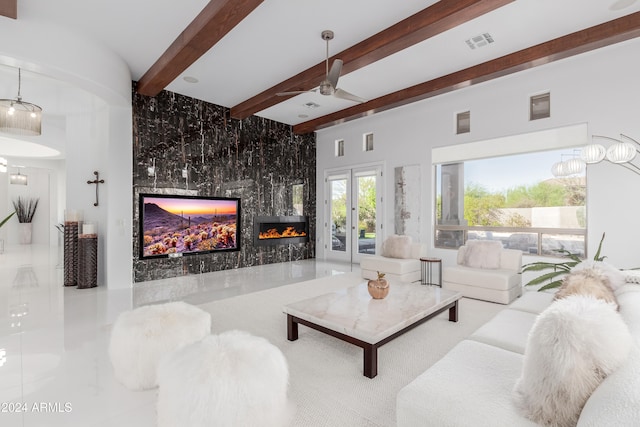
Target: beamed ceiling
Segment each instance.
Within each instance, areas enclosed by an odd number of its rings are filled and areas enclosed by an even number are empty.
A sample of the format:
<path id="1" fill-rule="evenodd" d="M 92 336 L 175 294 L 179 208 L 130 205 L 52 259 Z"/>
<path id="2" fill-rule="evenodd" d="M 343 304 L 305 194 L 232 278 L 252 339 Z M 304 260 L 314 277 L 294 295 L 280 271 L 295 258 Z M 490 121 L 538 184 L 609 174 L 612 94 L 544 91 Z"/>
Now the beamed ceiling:
<path id="1" fill-rule="evenodd" d="M 640 36 L 640 0 L 585 1 L 581 0 L 445 0 L 438 1 L 338 0 L 194 0 L 184 3 L 167 0 L 116 0 L 97 5 L 78 0 L 62 0 L 43 4 L 34 0 L 19 0 L 16 18 L 60 24 L 104 43 L 125 59 L 141 94 L 153 96 L 165 89 L 228 107 L 233 118 L 243 119 L 253 114 L 293 125 L 295 133 L 306 133 L 362 117 L 634 38 Z M 309 91 L 317 88 L 326 75 L 326 43 L 319 35 L 326 29 L 334 30 L 336 36 L 329 43 L 329 65 L 337 58 L 345 62 L 337 87 L 367 99 L 362 103 L 322 95 L 317 91 L 290 96 L 277 96 L 280 92 Z M 0 14 L 11 17 L 15 12 L 16 0 L 0 0 Z M 486 34 L 491 42 L 472 49 L 467 41 Z"/>

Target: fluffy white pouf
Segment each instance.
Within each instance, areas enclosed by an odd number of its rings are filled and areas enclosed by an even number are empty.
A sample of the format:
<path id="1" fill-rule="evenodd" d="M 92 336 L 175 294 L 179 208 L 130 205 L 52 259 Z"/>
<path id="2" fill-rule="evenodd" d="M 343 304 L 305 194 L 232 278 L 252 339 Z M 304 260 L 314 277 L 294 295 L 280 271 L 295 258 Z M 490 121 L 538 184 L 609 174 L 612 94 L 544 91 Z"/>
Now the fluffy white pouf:
<path id="1" fill-rule="evenodd" d="M 621 366 L 628 356 L 633 341 L 627 326 L 613 304 L 586 295 L 572 295 L 553 302 L 537 319 L 529 334 L 524 357 L 523 372 L 515 387 L 515 402 L 526 417 L 542 425 L 560 427 L 575 426 L 584 405 L 592 393 L 605 377 Z"/>
<path id="2" fill-rule="evenodd" d="M 158 427 L 188 426 L 193 427 L 255 427 L 279 427 L 288 425 L 294 412 L 288 401 L 287 392 L 289 375 L 287 362 L 281 351 L 265 339 L 239 331 L 230 331 L 217 335 L 211 335 L 198 342 L 187 346 L 173 353 L 161 362 L 158 368 Z"/>
<path id="3" fill-rule="evenodd" d="M 139 307 L 131 311 L 121 313 L 113 325 L 109 347 L 109 356 L 114 369 L 116 379 L 128 388 L 134 390 L 148 389 L 157 386 L 156 375 L 157 366 L 160 359 L 176 349 L 201 339 L 210 334 L 211 326 L 211 315 L 207 312 L 196 307 L 183 302 L 173 302 L 162 304 Z"/>

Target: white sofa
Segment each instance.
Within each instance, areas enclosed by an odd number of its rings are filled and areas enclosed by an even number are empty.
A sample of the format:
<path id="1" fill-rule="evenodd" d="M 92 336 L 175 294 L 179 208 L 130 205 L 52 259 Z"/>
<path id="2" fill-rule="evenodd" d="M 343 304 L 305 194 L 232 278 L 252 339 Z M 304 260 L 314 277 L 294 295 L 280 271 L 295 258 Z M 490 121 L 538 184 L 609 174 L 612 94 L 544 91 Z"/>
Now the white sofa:
<path id="1" fill-rule="evenodd" d="M 399 281 L 404 283 L 415 282 L 421 280 L 421 263 L 419 259 L 423 254 L 423 246 L 418 243 L 411 243 L 411 239 L 407 236 L 401 236 L 391 235 L 383 244 L 382 251 L 382 255 L 362 255 L 360 264 L 362 277 L 368 279 L 377 279 L 377 272 L 385 273 L 385 278 L 391 281 Z M 395 241 L 401 241 L 407 247 L 393 251 L 386 249 L 390 242 Z M 389 256 L 395 252 L 396 256 Z"/>
<path id="2" fill-rule="evenodd" d="M 484 243 L 480 241 L 469 241 L 466 245 L 459 248 L 457 256 L 457 265 L 444 267 L 442 274 L 443 288 L 462 293 L 466 297 L 504 304 L 508 304 L 522 294 L 522 284 L 520 271 L 522 264 L 522 252 L 519 250 L 498 248 L 497 257 L 494 263 L 489 262 L 477 264 L 485 266 L 480 268 L 468 266 L 466 262 L 470 245 Z M 499 242 L 490 242 L 499 245 Z"/>
<path id="3" fill-rule="evenodd" d="M 436 426 L 440 427 L 469 426 L 537 426 L 533 422 L 520 415 L 513 402 L 513 390 L 516 382 L 521 375 L 528 332 L 537 317 L 552 301 L 553 294 L 528 291 L 522 297 L 499 313 L 467 339 L 462 341 L 440 360 L 412 382 L 399 391 L 397 398 L 397 427 Z M 579 417 L 577 427 L 600 427 L 605 426 L 628 427 L 640 425 L 640 284 L 625 284 L 616 291 L 620 314 L 630 330 L 634 343 L 629 356 L 625 363 L 605 379 L 590 396 Z"/>

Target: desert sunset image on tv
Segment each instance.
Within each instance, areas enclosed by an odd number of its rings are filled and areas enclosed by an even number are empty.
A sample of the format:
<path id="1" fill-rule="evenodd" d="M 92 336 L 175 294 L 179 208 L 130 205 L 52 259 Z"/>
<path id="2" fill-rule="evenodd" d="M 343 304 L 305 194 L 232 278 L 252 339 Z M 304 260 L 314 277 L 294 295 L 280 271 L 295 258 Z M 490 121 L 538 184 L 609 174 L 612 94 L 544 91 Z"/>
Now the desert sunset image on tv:
<path id="1" fill-rule="evenodd" d="M 172 197 L 164 196 L 141 195 L 142 217 L 142 237 L 141 241 L 143 257 L 175 254 L 234 250 L 238 250 L 237 233 L 239 214 L 239 199 L 183 197 L 177 196 Z"/>

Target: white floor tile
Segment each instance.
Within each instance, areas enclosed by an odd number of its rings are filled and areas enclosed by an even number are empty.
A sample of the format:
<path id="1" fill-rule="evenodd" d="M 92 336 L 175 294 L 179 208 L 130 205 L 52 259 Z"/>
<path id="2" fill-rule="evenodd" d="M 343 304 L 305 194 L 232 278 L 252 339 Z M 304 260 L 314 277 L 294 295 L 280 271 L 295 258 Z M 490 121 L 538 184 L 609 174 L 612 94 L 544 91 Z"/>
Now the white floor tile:
<path id="1" fill-rule="evenodd" d="M 5 404 L 5 412 L 0 406 L 0 426 L 5 427 L 114 427 L 152 427 L 156 425 L 156 390 L 139 392 L 129 391 L 115 380 L 107 352 L 111 326 L 119 313 L 141 305 L 178 300 L 199 304 L 274 287 L 359 269 L 348 264 L 308 260 L 232 270 L 138 283 L 128 290 L 109 290 L 105 288 L 81 289 L 63 286 L 63 272 L 57 248 L 38 245 L 7 246 L 0 256 L 0 405 Z"/>

